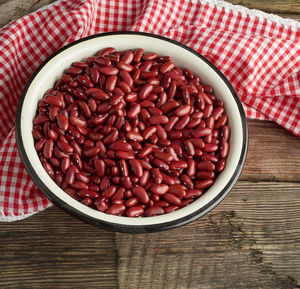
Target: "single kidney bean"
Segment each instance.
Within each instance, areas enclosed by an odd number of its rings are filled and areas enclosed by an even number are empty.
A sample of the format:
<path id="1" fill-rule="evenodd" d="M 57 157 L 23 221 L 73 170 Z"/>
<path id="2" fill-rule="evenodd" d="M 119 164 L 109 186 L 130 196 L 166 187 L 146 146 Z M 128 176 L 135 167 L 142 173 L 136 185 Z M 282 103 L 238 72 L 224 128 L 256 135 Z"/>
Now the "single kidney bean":
<path id="1" fill-rule="evenodd" d="M 148 170 L 144 170 L 143 173 L 143 174 L 139 180 L 139 184 L 140 186 L 144 186 L 148 183 L 150 176 L 150 172 Z"/>
<path id="2" fill-rule="evenodd" d="M 223 114 L 215 123 L 215 129 L 218 129 L 224 126 L 227 122 L 228 118 L 226 114 Z"/>
<path id="3" fill-rule="evenodd" d="M 168 193 L 169 191 L 169 193 L 181 198 L 185 197 L 187 188 L 185 186 L 178 184 L 173 184 L 175 185 L 170 185 L 169 188 Z"/>
<path id="4" fill-rule="evenodd" d="M 160 215 L 164 214 L 164 209 L 161 207 L 156 205 L 151 207 L 150 207 L 145 210 L 145 215 L 146 217 L 150 217 L 158 215 Z"/>
<path id="5" fill-rule="evenodd" d="M 225 141 L 221 143 L 221 145 L 219 153 L 221 158 L 224 159 L 226 158 L 229 152 L 229 146 L 228 142 Z"/>
<path id="6" fill-rule="evenodd" d="M 138 199 L 141 203 L 147 204 L 149 200 L 149 197 L 147 193 L 144 188 L 138 185 L 132 188 L 132 192 Z"/>
<path id="7" fill-rule="evenodd" d="M 77 191 L 78 196 L 82 198 L 98 198 L 99 196 L 100 195 L 96 192 L 86 189 L 81 189 Z"/>
<path id="8" fill-rule="evenodd" d="M 183 184 L 184 185 L 189 189 L 193 189 L 194 185 L 193 181 L 188 175 L 182 174 L 181 176 L 181 180 Z"/>
<path id="9" fill-rule="evenodd" d="M 163 195 L 162 198 L 167 202 L 177 206 L 180 206 L 182 201 L 176 196 L 173 194 L 167 193 Z"/>
<path id="10" fill-rule="evenodd" d="M 126 212 L 126 215 L 129 217 L 138 217 L 144 214 L 144 209 L 140 206 L 132 206 L 134 207 L 129 207 Z"/>
<path id="11" fill-rule="evenodd" d="M 153 168 L 151 171 L 152 174 L 154 178 L 156 184 L 161 184 L 163 179 L 162 176 L 162 175 L 159 169 L 157 168 Z"/>
<path id="12" fill-rule="evenodd" d="M 195 186 L 195 188 L 201 190 L 205 189 L 209 187 L 213 184 L 214 181 L 212 179 L 208 179 L 206 180 L 196 181 Z"/>
<path id="13" fill-rule="evenodd" d="M 213 171 L 197 171 L 196 174 L 196 179 L 202 180 L 213 179 L 215 178 L 215 175 Z"/>
<path id="14" fill-rule="evenodd" d="M 169 190 L 169 186 L 165 184 L 156 184 L 158 185 L 154 185 L 151 189 L 152 192 L 157 195 L 161 196 L 168 192 Z"/>
<path id="15" fill-rule="evenodd" d="M 55 173 L 52 167 L 49 162 L 45 161 L 43 163 L 44 170 L 45 169 L 49 176 L 53 179 L 55 178 Z"/>
<path id="16" fill-rule="evenodd" d="M 132 159 L 130 160 L 129 161 L 129 165 L 130 163 L 133 173 L 139 178 L 141 178 L 143 175 L 143 168 L 139 160 L 137 159 Z"/>
<path id="17" fill-rule="evenodd" d="M 225 159 L 221 159 L 217 162 L 216 167 L 216 171 L 220 173 L 221 172 L 223 171 L 225 167 L 226 161 Z"/>
<path id="18" fill-rule="evenodd" d="M 230 130 L 228 126 L 227 125 L 223 125 L 225 126 L 221 127 L 220 132 L 220 136 L 224 141 L 228 142 L 230 134 Z"/>
<path id="19" fill-rule="evenodd" d="M 170 213 L 179 209 L 179 206 L 171 205 L 169 206 L 168 206 L 164 209 L 164 213 Z"/>
<path id="20" fill-rule="evenodd" d="M 107 214 L 116 215 L 123 215 L 126 209 L 126 206 L 123 204 L 113 204 L 105 211 Z"/>

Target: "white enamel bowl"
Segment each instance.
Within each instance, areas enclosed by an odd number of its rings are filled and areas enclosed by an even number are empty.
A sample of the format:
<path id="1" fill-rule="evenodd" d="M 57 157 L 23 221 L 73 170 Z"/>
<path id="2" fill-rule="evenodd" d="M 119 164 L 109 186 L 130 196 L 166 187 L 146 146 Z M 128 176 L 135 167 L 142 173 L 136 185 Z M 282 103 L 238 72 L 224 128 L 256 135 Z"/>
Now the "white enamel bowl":
<path id="1" fill-rule="evenodd" d="M 28 172 L 35 183 L 46 196 L 50 200 L 56 205 L 74 216 L 88 223 L 111 230 L 132 233 L 157 231 L 176 227 L 190 222 L 202 216 L 214 208 L 231 190 L 241 173 L 246 157 L 248 141 L 247 126 L 245 115 L 239 99 L 233 88 L 223 74 L 205 58 L 186 46 L 166 38 L 145 33 L 131 32 L 116 32 L 96 35 L 81 39 L 61 49 L 41 65 L 28 82 L 21 97 L 18 108 L 16 122 L 16 135 L 19 152 L 21 157 Z M 214 184 L 202 197 L 183 208 L 171 213 L 152 217 L 133 218 L 109 215 L 87 207 L 74 199 L 60 189 L 44 170 L 34 146 L 34 140 L 31 133 L 32 129 L 32 122 L 35 115 L 38 101 L 42 98 L 45 91 L 53 86 L 56 80 L 60 78 L 63 72 L 72 62 L 81 60 L 94 54 L 101 49 L 112 46 L 120 50 L 142 48 L 146 51 L 156 52 L 162 55 L 170 55 L 177 66 L 188 68 L 201 78 L 202 82 L 211 85 L 217 98 L 223 100 L 225 109 L 229 119 L 228 124 L 231 130 L 230 141 L 230 150 L 225 169 L 217 178 Z"/>

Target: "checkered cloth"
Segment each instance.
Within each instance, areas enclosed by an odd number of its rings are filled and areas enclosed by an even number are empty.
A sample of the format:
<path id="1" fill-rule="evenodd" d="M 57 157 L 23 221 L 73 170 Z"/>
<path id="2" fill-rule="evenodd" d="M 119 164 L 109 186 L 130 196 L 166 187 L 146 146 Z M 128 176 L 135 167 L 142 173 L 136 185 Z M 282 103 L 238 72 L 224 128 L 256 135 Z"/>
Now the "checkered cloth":
<path id="1" fill-rule="evenodd" d="M 276 16 L 215 0 L 102 0 L 61 0 L 38 11 L 12 22 L 0 30 L 0 221 L 10 221 L 25 218 L 52 205 L 36 187 L 25 170 L 17 151 L 14 126 L 17 104 L 23 88 L 30 77 L 40 64 L 56 51 L 67 44 L 86 36 L 102 32 L 126 30 L 148 32 L 164 36 L 178 41 L 201 53 L 222 71 L 232 84 L 243 103 L 248 118 L 274 121 L 295 135 L 300 136 L 300 24 L 296 21 L 284 19 Z"/>

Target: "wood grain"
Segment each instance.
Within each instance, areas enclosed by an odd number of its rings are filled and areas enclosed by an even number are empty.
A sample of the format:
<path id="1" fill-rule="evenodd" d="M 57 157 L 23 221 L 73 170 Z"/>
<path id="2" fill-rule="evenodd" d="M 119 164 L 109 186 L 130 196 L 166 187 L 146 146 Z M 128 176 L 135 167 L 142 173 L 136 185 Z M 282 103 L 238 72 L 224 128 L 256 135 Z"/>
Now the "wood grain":
<path id="1" fill-rule="evenodd" d="M 80 288 L 177 289 L 246 288 L 261 289 L 280 288 L 289 289 L 300 288 L 300 198 L 300 140 L 271 122 L 249 121 L 249 149 L 245 167 L 239 182 L 225 200 L 206 216 L 186 226 L 173 230 L 159 233 L 135 235 L 108 232 L 83 223 L 54 207 L 22 221 L 11 223 L 0 223 L 0 288 Z M 283 17 L 300 20 L 300 0 L 228 0 L 232 3 L 277 14 Z M 54 0 L 0 0 L 0 27 L 49 3 Z"/>
<path id="2" fill-rule="evenodd" d="M 120 289 L 131 288 L 153 289 L 166 288 L 208 288 L 300 288 L 300 243 L 299 239 L 300 229 L 300 201 L 299 197 L 300 184 L 278 183 L 256 183 L 241 181 L 221 204 L 206 216 L 186 226 L 170 231 L 152 234 L 130 235 L 117 233 L 116 240 L 119 256 L 118 272 Z"/>
<path id="3" fill-rule="evenodd" d="M 53 207 L 32 217 L 25 220 L 12 223 L 0 223 L 0 288 L 73 288 L 110 288 L 114 289 L 118 287 L 117 272 L 117 252 L 114 243 L 114 233 L 93 227 L 75 219 L 57 208 Z"/>
<path id="4" fill-rule="evenodd" d="M 51 3 L 55 1 L 56 0 L 4 0 L 0 1 L 0 27 L 1 27 L 7 24 L 11 21 L 19 18 Z"/>
<path id="5" fill-rule="evenodd" d="M 245 166 L 240 180 L 265 181 L 283 181 L 300 182 L 300 142 L 298 138 L 272 122 L 265 121 L 249 120 L 248 122 L 249 136 L 249 147 Z"/>
<path id="6" fill-rule="evenodd" d="M 300 2 L 296 0 L 263 0 L 265 1 L 259 0 L 230 0 L 226 1 L 236 5 L 240 5 L 248 7 L 248 8 L 253 9 L 263 10 L 264 12 L 277 14 L 280 13 L 291 14 L 300 12 Z"/>

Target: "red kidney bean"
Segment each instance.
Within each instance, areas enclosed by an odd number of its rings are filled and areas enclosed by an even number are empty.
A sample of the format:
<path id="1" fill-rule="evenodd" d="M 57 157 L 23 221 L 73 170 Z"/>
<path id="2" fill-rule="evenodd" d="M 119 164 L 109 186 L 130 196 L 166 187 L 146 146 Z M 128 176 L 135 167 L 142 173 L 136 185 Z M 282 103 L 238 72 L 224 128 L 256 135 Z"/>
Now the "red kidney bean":
<path id="1" fill-rule="evenodd" d="M 103 57 L 109 54 L 111 54 L 115 52 L 117 50 L 113 47 L 108 47 L 103 49 L 97 53 L 97 56 L 101 56 Z"/>
<path id="2" fill-rule="evenodd" d="M 99 196 L 100 195 L 96 192 L 86 189 L 81 189 L 77 191 L 78 196 L 82 197 L 83 198 L 98 198 Z"/>
<path id="3" fill-rule="evenodd" d="M 192 189 L 194 186 L 194 184 L 192 180 L 188 175 L 182 174 L 181 176 L 181 180 L 184 186 L 185 185 L 187 188 Z"/>
<path id="4" fill-rule="evenodd" d="M 228 118 L 226 114 L 223 114 L 215 123 L 215 129 L 218 129 L 224 126 L 227 122 Z"/>
<path id="5" fill-rule="evenodd" d="M 107 79 L 105 83 L 105 87 L 107 91 L 113 91 L 115 89 L 117 81 L 117 76 L 115 75 L 110 75 Z"/>
<path id="6" fill-rule="evenodd" d="M 202 162 L 198 162 L 197 165 L 197 169 L 200 170 L 214 171 L 215 169 L 215 165 L 212 163 L 208 161 L 200 161 Z"/>
<path id="7" fill-rule="evenodd" d="M 168 192 L 169 190 L 169 186 L 165 184 L 156 184 L 158 185 L 154 185 L 151 189 L 152 192 L 157 195 L 161 196 Z"/>
<path id="8" fill-rule="evenodd" d="M 202 127 L 198 127 L 197 129 L 192 132 L 192 136 L 195 138 L 204 137 L 209 135 L 213 132 L 212 131 L 210 128 Z"/>
<path id="9" fill-rule="evenodd" d="M 145 215 L 146 217 L 150 217 L 158 215 L 160 215 L 164 214 L 164 209 L 162 207 L 155 205 L 157 206 L 154 206 L 150 207 L 145 210 Z"/>
<path id="10" fill-rule="evenodd" d="M 215 120 L 219 119 L 222 114 L 223 114 L 224 110 L 223 106 L 220 106 L 216 107 L 213 111 L 212 116 L 214 119 Z"/>
<path id="11" fill-rule="evenodd" d="M 133 62 L 138 63 L 140 62 L 144 52 L 144 49 L 140 48 L 138 49 L 136 49 L 133 54 Z"/>
<path id="12" fill-rule="evenodd" d="M 191 189 L 187 191 L 186 194 L 185 198 L 187 199 L 196 198 L 200 198 L 198 197 L 202 196 L 203 192 L 202 190 L 195 189 Z"/>
<path id="13" fill-rule="evenodd" d="M 158 54 L 153 52 L 154 53 L 144 53 L 142 57 L 143 60 L 149 60 L 147 61 L 152 60 L 158 57 Z"/>
<path id="14" fill-rule="evenodd" d="M 166 163 L 171 162 L 173 160 L 173 156 L 169 153 L 165 152 L 155 151 L 153 154 L 155 157 L 162 161 Z"/>
<path id="15" fill-rule="evenodd" d="M 217 162 L 216 167 L 216 171 L 219 173 L 223 171 L 225 167 L 226 163 L 226 160 L 225 159 L 221 159 Z"/>
<path id="16" fill-rule="evenodd" d="M 203 155 L 202 153 L 201 159 L 205 161 L 216 162 L 218 161 L 218 158 L 217 157 L 213 155 L 208 153 L 204 153 Z"/>
<path id="17" fill-rule="evenodd" d="M 52 166 L 57 168 L 60 167 L 60 162 L 57 158 L 53 157 L 52 156 L 49 160 L 49 162 L 50 162 Z"/>
<path id="18" fill-rule="evenodd" d="M 168 132 L 172 131 L 173 128 L 179 119 L 179 117 L 177 116 L 171 116 L 168 122 L 165 126 L 165 130 Z"/>
<path id="19" fill-rule="evenodd" d="M 144 209 L 140 206 L 131 206 L 133 207 L 129 207 L 126 212 L 126 215 L 129 217 L 138 217 L 144 214 Z"/>
<path id="20" fill-rule="evenodd" d="M 74 183 L 75 179 L 75 168 L 76 167 L 72 166 L 70 167 L 66 170 L 65 179 L 68 184 L 71 185 Z"/>
<path id="21" fill-rule="evenodd" d="M 141 178 L 143 175 L 143 168 L 139 160 L 137 159 L 132 159 L 130 160 L 129 161 L 129 165 L 130 163 L 133 173 L 139 178 Z"/>
<path id="22" fill-rule="evenodd" d="M 172 194 L 180 198 L 185 197 L 187 188 L 184 186 L 179 184 L 175 184 L 170 186 L 169 187 L 168 193 Z"/>
<path id="23" fill-rule="evenodd" d="M 62 172 L 65 173 L 66 173 L 66 171 L 70 168 L 71 164 L 71 160 L 69 158 L 65 157 L 62 159 L 61 168 Z"/>
<path id="24" fill-rule="evenodd" d="M 175 131 L 169 131 L 168 133 L 168 137 L 171 139 L 178 139 L 182 138 L 182 134 L 183 135 L 181 131 L 175 130 L 177 131 L 173 130 Z"/>
<path id="25" fill-rule="evenodd" d="M 168 171 L 169 169 L 169 165 L 163 161 L 159 159 L 155 158 L 152 161 L 153 164 L 157 167 L 163 170 Z"/>
<path id="26" fill-rule="evenodd" d="M 230 134 L 230 130 L 228 126 L 226 125 L 225 125 L 221 127 L 220 130 L 220 136 L 223 140 L 224 141 L 228 142 Z"/>
<path id="27" fill-rule="evenodd" d="M 157 184 L 161 184 L 163 179 L 162 176 L 162 175 L 159 169 L 158 168 L 155 168 L 151 169 L 151 172 L 154 178 L 155 183 Z"/>
<path id="28" fill-rule="evenodd" d="M 177 206 L 180 206 L 182 202 L 181 201 L 178 197 L 173 194 L 167 193 L 163 195 L 162 198 L 167 202 Z"/>
<path id="29" fill-rule="evenodd" d="M 74 150 L 72 146 L 71 146 L 67 143 L 60 140 L 59 139 L 56 143 L 59 149 L 65 153 L 72 153 Z"/>
<path id="30" fill-rule="evenodd" d="M 141 186 L 145 186 L 148 182 L 150 177 L 150 174 L 148 170 L 144 170 L 143 173 L 144 174 L 140 177 L 139 181 L 139 185 Z"/>
<path id="31" fill-rule="evenodd" d="M 197 171 L 196 174 L 196 178 L 200 180 L 213 179 L 215 178 L 215 175 L 213 171 Z"/>
<path id="32" fill-rule="evenodd" d="M 97 209 L 98 210 L 102 212 L 104 212 L 108 209 L 108 205 L 106 201 L 105 202 L 105 198 L 102 199 L 102 197 L 100 197 L 96 199 L 94 203 Z"/>
<path id="33" fill-rule="evenodd" d="M 173 170 L 178 170 L 187 168 L 188 166 L 187 162 L 185 160 L 181 159 L 182 160 L 174 161 L 170 164 L 170 168 Z"/>
<path id="34" fill-rule="evenodd" d="M 151 84 L 147 83 L 140 89 L 138 96 L 139 94 L 139 97 L 141 100 L 146 99 L 149 94 L 150 94 L 153 89 L 153 86 Z"/>
<path id="35" fill-rule="evenodd" d="M 179 210 L 179 206 L 171 205 L 172 206 L 168 206 L 164 209 L 164 213 L 170 213 L 177 210 L 178 208 Z"/>
<path id="36" fill-rule="evenodd" d="M 92 147 L 90 148 L 84 149 L 82 153 L 83 155 L 83 156 L 87 157 L 91 157 L 95 156 L 99 153 L 100 149 L 97 147 Z"/>
<path id="37" fill-rule="evenodd" d="M 132 108 L 128 111 L 126 116 L 128 117 L 126 118 L 136 118 L 140 112 L 141 110 L 141 105 L 137 103 L 135 104 L 134 104 Z"/>
<path id="38" fill-rule="evenodd" d="M 214 152 L 218 150 L 218 145 L 216 144 L 212 144 L 208 143 L 207 145 L 206 143 L 203 149 L 203 151 L 208 152 Z"/>
<path id="39" fill-rule="evenodd" d="M 155 203 L 152 205 L 157 206 L 163 208 L 165 208 L 169 206 L 169 203 L 165 201 L 161 200 L 157 202 L 153 202 Z"/>
<path id="40" fill-rule="evenodd" d="M 89 183 L 90 182 L 90 178 L 81 172 L 80 172 L 76 174 L 76 178 L 77 180 L 85 183 Z M 95 184 L 91 184 L 89 185 L 93 185 Z"/>
<path id="41" fill-rule="evenodd" d="M 143 137 L 137 132 L 131 131 L 127 133 L 126 136 L 127 139 L 132 141 L 139 142 L 143 141 L 144 140 Z"/>
<path id="42" fill-rule="evenodd" d="M 208 179 L 206 180 L 196 181 L 195 185 L 195 189 L 197 189 L 201 190 L 205 189 L 209 187 L 213 184 L 214 181 L 212 179 Z"/>
<path id="43" fill-rule="evenodd" d="M 152 152 L 153 149 L 152 146 L 149 146 L 145 148 L 139 152 L 136 156 L 138 158 L 143 158 Z"/>
<path id="44" fill-rule="evenodd" d="M 100 159 L 96 159 L 94 162 L 95 168 L 97 174 L 100 178 L 104 176 L 106 172 L 106 165 L 104 161 Z"/>
<path id="45" fill-rule="evenodd" d="M 112 185 L 108 187 L 102 192 L 102 196 L 108 199 L 109 198 L 110 198 L 116 193 L 117 189 L 115 186 Z"/>
<path id="46" fill-rule="evenodd" d="M 44 157 L 48 159 L 51 158 L 53 153 L 54 143 L 53 139 L 48 139 L 45 143 L 43 147 L 43 153 Z"/>
<path id="47" fill-rule="evenodd" d="M 110 144 L 116 141 L 118 137 L 118 130 L 114 130 L 110 132 L 103 140 L 103 144 Z"/>
<path id="48" fill-rule="evenodd" d="M 141 203 L 147 204 L 149 200 L 149 197 L 147 193 L 144 188 L 138 185 L 132 188 L 132 192 L 138 199 Z"/>
<path id="49" fill-rule="evenodd" d="M 140 159 L 140 162 L 143 168 L 147 170 L 153 169 L 152 168 L 152 167 L 150 163 L 146 160 L 145 161 L 145 157 L 144 159 Z"/>
<path id="50" fill-rule="evenodd" d="M 224 159 L 226 158 L 229 152 L 229 146 L 228 142 L 225 141 L 221 143 L 221 145 L 219 153 L 221 158 Z"/>
<path id="51" fill-rule="evenodd" d="M 45 96 L 43 99 L 43 101 L 47 104 L 55 106 L 60 108 L 63 107 L 63 103 L 61 99 L 58 97 L 54 95 L 50 95 L 52 94 Z"/>
<path id="52" fill-rule="evenodd" d="M 117 151 L 116 153 L 116 157 L 120 159 L 129 160 L 135 159 L 134 158 L 134 154 L 130 153 L 131 152 Z"/>
<path id="53" fill-rule="evenodd" d="M 170 62 L 166 62 L 161 65 L 160 70 L 161 73 L 164 74 L 167 72 L 168 72 L 174 68 L 175 66 L 175 64 L 173 62 L 169 61 Z"/>
<path id="54" fill-rule="evenodd" d="M 126 209 L 126 206 L 123 204 L 113 204 L 105 211 L 107 214 L 116 215 L 123 215 Z"/>
<path id="55" fill-rule="evenodd" d="M 174 129 L 179 130 L 181 130 L 185 128 L 185 127 L 188 123 L 190 119 L 189 115 L 185 115 L 179 118 L 179 119 L 174 126 Z"/>
<path id="56" fill-rule="evenodd" d="M 69 126 L 69 122 L 66 116 L 62 114 L 59 114 L 56 116 L 58 125 L 61 130 L 65 131 L 67 130 Z"/>

